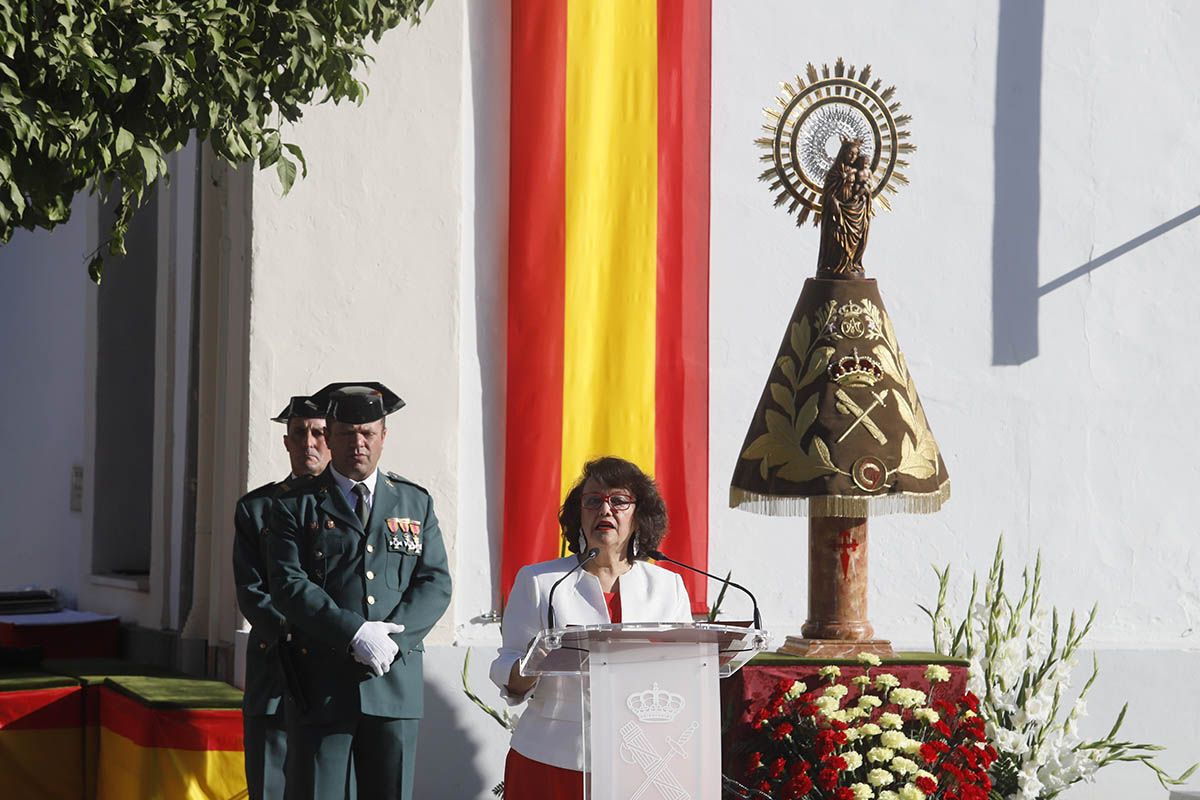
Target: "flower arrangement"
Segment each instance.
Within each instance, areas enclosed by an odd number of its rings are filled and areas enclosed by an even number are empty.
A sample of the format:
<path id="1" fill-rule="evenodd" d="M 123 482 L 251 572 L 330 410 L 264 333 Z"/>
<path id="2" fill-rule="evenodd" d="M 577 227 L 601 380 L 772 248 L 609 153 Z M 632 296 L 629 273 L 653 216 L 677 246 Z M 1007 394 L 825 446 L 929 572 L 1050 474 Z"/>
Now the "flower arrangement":
<path id="1" fill-rule="evenodd" d="M 979 714 L 984 718 L 986 736 L 997 748 L 998 756 L 990 771 L 995 797 L 1004 800 L 1050 800 L 1078 781 L 1090 781 L 1099 769 L 1116 762 L 1140 762 L 1152 770 L 1164 788 L 1184 783 L 1196 769 L 1195 764 L 1178 778 L 1172 778 L 1153 761 L 1153 755 L 1163 747 L 1116 739 L 1129 705 L 1123 707 L 1108 734 L 1101 739 L 1085 740 L 1079 735 L 1078 722 L 1086 713 L 1086 697 L 1099 672 L 1095 658 L 1091 674 L 1074 701 L 1070 699 L 1071 679 L 1080 646 L 1096 619 L 1096 605 L 1082 624 L 1072 611 L 1064 634 L 1057 609 L 1046 610 L 1040 602 L 1041 560 L 1039 553 L 1032 572 L 1024 569 L 1022 593 L 1014 601 L 1005 590 L 1006 569 L 1001 538 L 981 596 L 978 578 L 974 578 L 966 616 L 956 625 L 950 617 L 946 603 L 950 568 L 938 571 L 939 591 L 935 610 L 921 607 L 932 621 L 935 651 L 944 655 L 967 658 L 970 663 L 968 689 L 980 698 Z"/>
<path id="2" fill-rule="evenodd" d="M 998 753 L 986 740 L 984 720 L 978 715 L 978 701 L 972 693 L 954 699 L 933 699 L 921 690 L 903 686 L 896 676 L 886 673 L 871 676 L 871 668 L 881 664 L 877 656 L 862 653 L 858 660 L 867 666 L 866 673 L 842 684 L 839 666 L 824 666 L 819 673 L 826 683 L 810 690 L 803 682 L 782 683 L 752 722 L 744 773 L 749 786 L 778 800 L 828 799 L 837 800 L 987 800 L 991 785 L 988 770 Z M 951 678 L 945 667 L 931 664 L 924 675 L 935 688 Z"/>

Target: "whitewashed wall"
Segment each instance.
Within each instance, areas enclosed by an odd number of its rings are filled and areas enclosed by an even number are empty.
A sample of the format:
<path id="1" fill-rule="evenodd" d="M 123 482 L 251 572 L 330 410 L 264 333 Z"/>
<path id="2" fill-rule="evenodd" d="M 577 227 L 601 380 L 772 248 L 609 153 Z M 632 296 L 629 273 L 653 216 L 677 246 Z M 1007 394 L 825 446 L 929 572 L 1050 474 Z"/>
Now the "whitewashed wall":
<path id="1" fill-rule="evenodd" d="M 71 221 L 52 232 L 18 232 L 0 251 L 0 391 L 7 409 L 0 417 L 4 457 L 0 461 L 0 541 L 4 541 L 5 556 L 0 559 L 0 588 L 31 585 L 60 589 L 69 603 L 77 597 L 84 568 L 83 539 L 85 513 L 70 511 L 71 468 L 85 463 L 86 328 L 89 311 L 89 295 L 97 290 L 86 278 L 86 259 L 94 234 L 89 229 L 90 201 L 82 198 L 74 204 Z"/>

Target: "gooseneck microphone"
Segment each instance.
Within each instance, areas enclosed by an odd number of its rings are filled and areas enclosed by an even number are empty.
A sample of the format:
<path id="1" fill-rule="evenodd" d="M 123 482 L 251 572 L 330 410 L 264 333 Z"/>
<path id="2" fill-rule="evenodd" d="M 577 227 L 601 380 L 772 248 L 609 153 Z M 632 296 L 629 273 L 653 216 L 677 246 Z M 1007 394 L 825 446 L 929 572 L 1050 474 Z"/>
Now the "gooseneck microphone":
<path id="1" fill-rule="evenodd" d="M 554 626 L 554 616 L 553 601 L 554 593 L 558 586 L 575 572 L 599 555 L 599 548 L 593 547 L 588 550 L 575 566 L 553 584 L 549 594 L 547 617 L 547 629 L 552 629 Z"/>
<path id="2" fill-rule="evenodd" d="M 753 607 L 753 621 L 756 629 L 762 629 L 761 618 L 756 599 L 752 593 L 745 587 L 739 584 L 671 558 L 658 550 L 651 550 L 647 553 L 651 559 L 666 561 L 698 574 L 702 574 L 715 580 L 720 581 L 740 590 L 750 597 Z"/>

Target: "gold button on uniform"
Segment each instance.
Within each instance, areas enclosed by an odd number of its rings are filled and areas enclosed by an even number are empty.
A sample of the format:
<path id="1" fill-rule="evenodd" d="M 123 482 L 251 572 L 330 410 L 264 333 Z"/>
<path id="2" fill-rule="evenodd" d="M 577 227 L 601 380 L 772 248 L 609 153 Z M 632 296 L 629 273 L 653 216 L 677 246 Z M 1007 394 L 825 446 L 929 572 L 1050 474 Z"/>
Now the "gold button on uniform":
<path id="1" fill-rule="evenodd" d="M 369 595 L 366 599 L 369 605 L 374 605 L 375 601 L 374 597 Z"/>
<path id="2" fill-rule="evenodd" d="M 372 553 L 373 553 L 375 549 L 373 545 L 371 544 L 367 544 L 366 548 L 367 552 Z"/>
<path id="3" fill-rule="evenodd" d="M 319 558 L 323 556 L 323 552 L 319 550 L 315 551 L 315 556 Z"/>
<path id="4" fill-rule="evenodd" d="M 374 572 L 370 570 L 367 570 L 365 574 L 368 580 L 372 580 L 375 576 L 374 577 Z"/>
<path id="5" fill-rule="evenodd" d="M 265 642 L 260 642 L 259 646 L 261 650 L 265 650 L 267 646 Z"/>

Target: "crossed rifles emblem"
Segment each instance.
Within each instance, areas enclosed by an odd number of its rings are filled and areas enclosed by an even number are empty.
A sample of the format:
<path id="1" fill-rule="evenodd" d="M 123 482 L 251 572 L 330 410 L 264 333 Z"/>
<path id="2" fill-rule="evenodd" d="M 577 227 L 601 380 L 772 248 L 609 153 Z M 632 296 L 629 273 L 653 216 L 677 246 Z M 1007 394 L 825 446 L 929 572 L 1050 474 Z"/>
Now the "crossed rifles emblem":
<path id="1" fill-rule="evenodd" d="M 640 800 L 652 786 L 658 789 L 660 796 L 669 800 L 690 800 L 691 796 L 680 784 L 670 768 L 670 762 L 675 757 L 687 758 L 685 746 L 699 726 L 699 722 L 693 722 L 680 736 L 678 740 L 667 737 L 666 741 L 670 749 L 665 755 L 660 755 L 641 728 L 635 722 L 627 722 L 620 730 L 622 741 L 620 750 L 622 759 L 627 763 L 635 763 L 643 769 L 646 777 L 637 790 L 630 796 L 630 800 Z"/>

